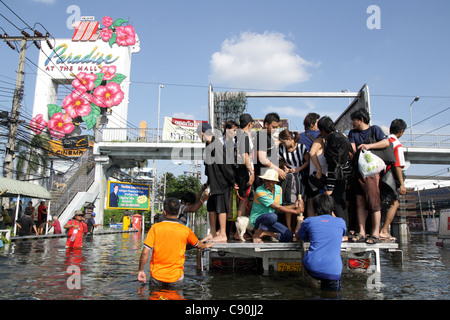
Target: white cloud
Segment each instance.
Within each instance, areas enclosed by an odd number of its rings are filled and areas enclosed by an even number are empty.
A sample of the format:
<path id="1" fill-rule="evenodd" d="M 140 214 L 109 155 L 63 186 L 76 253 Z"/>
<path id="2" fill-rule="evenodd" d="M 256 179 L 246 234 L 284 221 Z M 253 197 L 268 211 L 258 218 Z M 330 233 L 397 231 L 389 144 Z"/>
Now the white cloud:
<path id="1" fill-rule="evenodd" d="M 174 118 L 183 119 L 195 120 L 195 116 L 192 114 L 186 114 L 183 112 L 177 112 L 173 113 L 172 117 Z"/>
<path id="2" fill-rule="evenodd" d="M 283 107 L 267 106 L 263 111 L 264 113 L 275 112 L 279 114 L 281 118 L 288 117 L 300 117 L 304 118 L 308 113 L 313 111 L 313 108 L 309 107 L 310 108 L 285 106 Z"/>
<path id="3" fill-rule="evenodd" d="M 294 43 L 285 39 L 284 35 L 280 33 L 267 31 L 262 34 L 248 32 L 244 32 L 238 37 L 234 37 L 225 40 L 222 44 L 220 52 L 215 52 L 212 56 L 210 62 L 210 68 L 211 72 L 209 77 L 210 83 L 225 85 L 234 87 L 264 89 L 283 89 L 290 85 L 302 82 L 308 81 L 311 75 L 306 70 L 307 67 L 318 66 L 318 64 L 307 61 L 295 52 L 296 48 Z"/>

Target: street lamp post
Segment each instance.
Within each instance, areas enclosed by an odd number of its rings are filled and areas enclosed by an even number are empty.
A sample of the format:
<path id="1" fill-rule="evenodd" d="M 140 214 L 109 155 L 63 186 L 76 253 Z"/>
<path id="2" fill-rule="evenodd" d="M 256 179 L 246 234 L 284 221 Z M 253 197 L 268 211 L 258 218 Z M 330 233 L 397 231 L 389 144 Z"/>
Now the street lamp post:
<path id="1" fill-rule="evenodd" d="M 161 89 L 165 87 L 163 85 L 159 85 L 159 89 L 158 106 L 158 111 L 157 128 L 157 141 L 158 143 L 160 139 L 159 135 L 160 123 L 160 107 L 161 93 Z"/>
<path id="2" fill-rule="evenodd" d="M 412 102 L 410 104 L 410 127 L 411 139 L 412 137 L 413 131 L 412 114 L 412 104 L 420 99 L 419 95 L 418 97 L 417 95 Z"/>
<path id="3" fill-rule="evenodd" d="M 154 206 L 155 198 L 156 178 L 157 180 L 156 169 L 155 158 L 153 158 L 153 173 L 152 171 L 153 178 L 152 182 L 151 199 L 151 222 L 153 225 L 154 221 L 155 213 Z M 159 85 L 158 107 L 157 131 L 157 137 L 156 141 L 158 145 L 159 142 L 159 138 L 160 118 L 160 107 L 161 89 L 165 87 L 163 85 Z"/>

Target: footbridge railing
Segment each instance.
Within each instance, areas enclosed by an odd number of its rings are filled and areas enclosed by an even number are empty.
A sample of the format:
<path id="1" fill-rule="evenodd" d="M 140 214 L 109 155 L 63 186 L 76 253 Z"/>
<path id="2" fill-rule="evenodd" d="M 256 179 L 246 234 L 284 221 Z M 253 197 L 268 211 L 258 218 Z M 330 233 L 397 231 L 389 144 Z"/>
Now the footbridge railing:
<path id="1" fill-rule="evenodd" d="M 96 142 L 157 142 L 159 136 L 159 141 L 162 142 L 162 129 L 159 130 L 155 128 L 105 128 L 100 131 L 96 132 Z M 419 133 L 412 134 L 406 133 L 399 139 L 404 147 L 425 148 L 429 148 L 450 149 L 450 135 Z"/>
<path id="2" fill-rule="evenodd" d="M 105 128 L 100 131 L 96 131 L 95 136 L 95 141 L 98 142 L 157 142 L 159 136 L 161 142 L 162 132 L 161 128 L 158 135 L 158 129 L 154 128 Z"/>
<path id="3" fill-rule="evenodd" d="M 434 134 L 423 134 L 419 133 L 413 134 L 405 134 L 399 139 L 404 147 L 423 148 L 427 148 L 450 149 L 450 135 Z"/>

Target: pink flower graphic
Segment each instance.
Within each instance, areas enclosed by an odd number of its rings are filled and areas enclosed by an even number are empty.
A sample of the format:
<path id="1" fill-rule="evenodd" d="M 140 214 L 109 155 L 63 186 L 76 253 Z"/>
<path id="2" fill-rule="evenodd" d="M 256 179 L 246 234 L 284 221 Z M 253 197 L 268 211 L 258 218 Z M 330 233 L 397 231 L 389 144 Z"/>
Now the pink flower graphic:
<path id="1" fill-rule="evenodd" d="M 120 26 L 116 27 L 116 32 L 117 36 L 116 40 L 117 44 L 121 46 L 125 46 L 134 45 L 136 42 L 135 35 L 136 37 L 135 31 L 133 26 L 129 25 L 124 27 Z"/>
<path id="2" fill-rule="evenodd" d="M 40 135 L 45 127 L 47 126 L 47 122 L 44 119 L 42 114 L 38 114 L 31 120 L 30 125 L 31 129 L 38 135 Z"/>
<path id="3" fill-rule="evenodd" d="M 92 95 L 87 93 L 74 90 L 74 91 L 63 100 L 63 107 L 68 115 L 72 118 L 76 118 L 78 116 L 87 116 L 91 112 L 91 108 L 90 104 L 92 100 Z"/>
<path id="4" fill-rule="evenodd" d="M 80 72 L 72 82 L 72 86 L 78 90 L 76 91 L 84 92 L 89 91 L 94 89 L 95 85 L 94 81 L 98 78 L 95 74 L 91 73 Z"/>
<path id="5" fill-rule="evenodd" d="M 108 42 L 110 38 L 111 38 L 113 34 L 113 30 L 107 29 L 109 28 L 105 28 L 103 29 L 102 29 L 100 33 L 101 35 L 102 40 L 106 42 Z"/>
<path id="6" fill-rule="evenodd" d="M 94 92 L 93 102 L 100 107 L 106 108 L 110 108 L 110 107 L 119 105 L 124 98 L 124 94 L 120 87 L 120 85 L 114 82 L 110 82 L 104 86 L 100 86 L 95 89 Z"/>
<path id="7" fill-rule="evenodd" d="M 112 80 L 115 76 L 116 70 L 116 66 L 104 66 L 106 67 L 102 67 L 102 73 L 104 73 L 103 80 L 108 80 L 106 81 Z"/>
<path id="8" fill-rule="evenodd" d="M 70 117 L 66 114 L 58 113 L 54 113 L 52 117 L 48 122 L 48 126 L 50 133 L 54 138 L 59 139 L 63 138 L 65 135 L 71 133 L 74 129 L 75 127 L 72 122 L 72 118 Z"/>
<path id="9" fill-rule="evenodd" d="M 102 24 L 107 28 L 113 24 L 113 19 L 111 17 L 107 16 L 105 16 L 102 20 Z"/>

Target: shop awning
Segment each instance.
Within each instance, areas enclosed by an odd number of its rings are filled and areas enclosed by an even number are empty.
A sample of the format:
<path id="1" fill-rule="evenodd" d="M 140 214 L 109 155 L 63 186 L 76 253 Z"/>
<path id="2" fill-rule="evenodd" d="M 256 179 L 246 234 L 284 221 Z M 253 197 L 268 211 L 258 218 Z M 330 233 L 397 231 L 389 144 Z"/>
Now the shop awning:
<path id="1" fill-rule="evenodd" d="M 34 183 L 24 182 L 16 180 L 0 177 L 0 191 L 2 197 L 16 197 L 19 195 L 22 197 L 34 198 L 43 199 L 51 199 L 51 194 L 44 188 Z"/>

